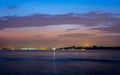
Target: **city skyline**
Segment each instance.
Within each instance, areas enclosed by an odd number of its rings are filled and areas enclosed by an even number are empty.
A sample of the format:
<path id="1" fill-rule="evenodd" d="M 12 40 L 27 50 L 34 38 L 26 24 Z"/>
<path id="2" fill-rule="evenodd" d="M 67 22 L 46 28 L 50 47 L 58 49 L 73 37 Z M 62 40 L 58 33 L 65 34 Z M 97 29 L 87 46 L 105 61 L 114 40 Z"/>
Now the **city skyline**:
<path id="1" fill-rule="evenodd" d="M 76 46 L 91 46 L 95 45 L 100 46 L 120 46 L 120 18 L 120 8 L 119 10 L 120 4 L 119 6 L 120 1 L 118 0 L 105 0 L 107 1 L 101 0 L 83 0 L 33 0 L 0 0 L 0 47 L 12 48 L 28 48 L 26 47 L 34 48 L 45 47 L 50 48 L 55 47 Z"/>

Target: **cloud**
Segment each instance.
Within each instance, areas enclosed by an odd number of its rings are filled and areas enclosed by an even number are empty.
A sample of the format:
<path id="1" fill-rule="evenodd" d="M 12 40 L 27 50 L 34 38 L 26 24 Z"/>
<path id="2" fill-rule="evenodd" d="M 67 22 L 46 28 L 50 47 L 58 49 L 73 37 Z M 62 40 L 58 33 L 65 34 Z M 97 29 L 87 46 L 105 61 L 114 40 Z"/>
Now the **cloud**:
<path id="1" fill-rule="evenodd" d="M 56 15 L 40 14 L 33 15 L 27 16 L 18 17 L 14 16 L 5 16 L 0 18 L 0 29 L 10 28 L 21 27 L 26 27 L 41 26 L 59 25 L 62 24 L 76 24 L 86 26 L 90 27 L 89 26 L 95 27 L 96 26 L 107 26 L 111 28 L 110 32 L 111 31 L 115 31 L 111 29 L 113 28 L 109 26 L 111 26 L 111 23 L 114 28 L 118 28 L 119 27 L 120 23 L 120 19 L 119 14 L 105 13 L 99 13 L 98 11 L 94 12 L 96 11 L 92 12 L 91 12 L 84 14 L 74 14 L 72 13 L 68 14 Z M 98 30 L 110 30 L 105 28 L 100 29 L 102 28 L 98 28 Z M 14 7 L 9 7 L 9 9 L 13 9 L 17 7 L 12 6 Z M 118 31 L 116 32 L 119 32 L 119 30 L 117 29 Z M 72 30 L 74 30 L 73 28 Z"/>
<path id="2" fill-rule="evenodd" d="M 91 37 L 95 34 L 90 34 L 78 33 L 73 33 L 71 34 L 65 34 L 57 36 L 59 37 L 64 37 L 77 38 L 86 38 Z"/>
<path id="3" fill-rule="evenodd" d="M 75 28 L 71 29 L 68 29 L 66 30 L 67 32 L 77 30 L 79 28 Z"/>
<path id="4" fill-rule="evenodd" d="M 7 7 L 7 10 L 13 10 L 18 8 L 18 6 L 11 6 Z"/>
<path id="5" fill-rule="evenodd" d="M 112 33 L 120 33 L 120 23 L 116 24 L 115 24 L 111 26 L 107 27 L 105 27 L 93 28 L 90 30 L 98 30 L 107 32 Z"/>
<path id="6" fill-rule="evenodd" d="M 1 10 L 0 9 L 0 13 L 5 14 L 6 13 L 10 13 L 9 9 L 10 10 L 14 10 L 18 8 L 18 6 L 9 6 L 5 8 Z"/>

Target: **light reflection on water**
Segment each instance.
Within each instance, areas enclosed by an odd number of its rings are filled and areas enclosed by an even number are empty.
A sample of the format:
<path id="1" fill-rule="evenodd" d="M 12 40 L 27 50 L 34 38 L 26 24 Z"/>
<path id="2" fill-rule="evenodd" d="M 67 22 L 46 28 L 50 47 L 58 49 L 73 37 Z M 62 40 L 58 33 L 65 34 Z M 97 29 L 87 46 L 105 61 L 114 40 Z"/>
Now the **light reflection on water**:
<path id="1" fill-rule="evenodd" d="M 55 75 L 56 75 L 56 50 L 54 50 L 53 57 L 54 62 L 53 63 L 53 71 Z"/>
<path id="2" fill-rule="evenodd" d="M 102 51 L 93 51 L 95 50 L 87 51 L 57 51 L 53 50 L 55 51 L 0 51 L 0 75 L 120 75 L 120 51 L 113 50 L 109 51 L 108 50 Z"/>

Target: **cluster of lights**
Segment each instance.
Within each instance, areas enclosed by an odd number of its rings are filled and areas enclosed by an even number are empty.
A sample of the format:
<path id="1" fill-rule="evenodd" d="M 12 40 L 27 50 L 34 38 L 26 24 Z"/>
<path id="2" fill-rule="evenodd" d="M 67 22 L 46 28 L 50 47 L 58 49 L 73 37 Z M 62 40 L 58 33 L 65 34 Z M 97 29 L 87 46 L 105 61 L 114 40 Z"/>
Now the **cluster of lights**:
<path id="1" fill-rule="evenodd" d="M 58 48 L 54 47 L 52 48 L 5 48 L 5 50 L 52 50 L 56 50 Z M 83 51 L 87 49 L 84 48 L 78 49 L 71 48 L 73 49 L 67 49 L 70 50 L 79 50 Z M 0 50 L 4 50 L 3 48 L 0 48 Z M 64 50 L 66 49 L 61 49 Z"/>
<path id="2" fill-rule="evenodd" d="M 56 48 L 54 47 L 52 48 L 48 49 L 50 48 L 20 48 L 20 50 L 56 50 Z"/>
<path id="3" fill-rule="evenodd" d="M 36 48 L 21 48 L 21 50 L 36 50 Z"/>

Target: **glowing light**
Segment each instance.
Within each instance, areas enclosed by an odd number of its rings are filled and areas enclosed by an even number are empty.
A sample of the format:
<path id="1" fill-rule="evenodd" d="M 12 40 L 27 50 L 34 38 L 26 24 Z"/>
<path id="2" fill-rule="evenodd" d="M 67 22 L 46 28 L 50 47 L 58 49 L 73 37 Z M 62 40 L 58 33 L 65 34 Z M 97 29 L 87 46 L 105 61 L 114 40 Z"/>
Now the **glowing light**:
<path id="1" fill-rule="evenodd" d="M 92 46 L 90 45 L 92 44 L 88 44 L 88 43 L 83 46 L 88 47 Z"/>
<path id="2" fill-rule="evenodd" d="M 36 50 L 36 48 L 21 48 L 21 50 Z"/>
<path id="3" fill-rule="evenodd" d="M 87 49 L 80 49 L 81 51 L 85 51 Z"/>
<path id="4" fill-rule="evenodd" d="M 21 50 L 28 50 L 28 48 L 21 48 Z"/>
<path id="5" fill-rule="evenodd" d="M 56 50 L 55 46 L 52 50 Z"/>
<path id="6" fill-rule="evenodd" d="M 11 50 L 15 50 L 15 48 L 11 48 Z"/>

